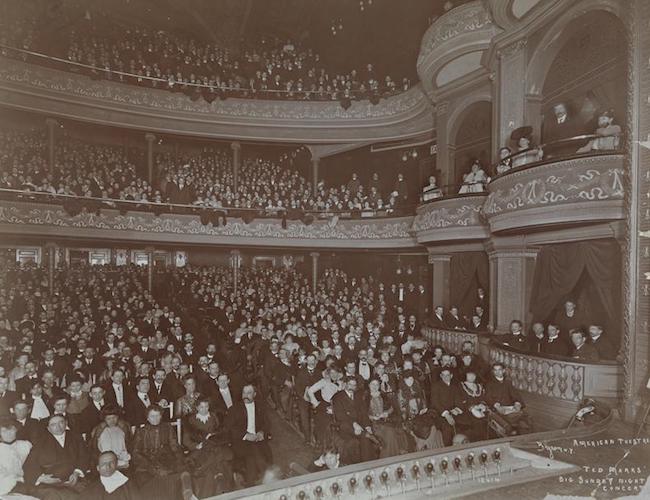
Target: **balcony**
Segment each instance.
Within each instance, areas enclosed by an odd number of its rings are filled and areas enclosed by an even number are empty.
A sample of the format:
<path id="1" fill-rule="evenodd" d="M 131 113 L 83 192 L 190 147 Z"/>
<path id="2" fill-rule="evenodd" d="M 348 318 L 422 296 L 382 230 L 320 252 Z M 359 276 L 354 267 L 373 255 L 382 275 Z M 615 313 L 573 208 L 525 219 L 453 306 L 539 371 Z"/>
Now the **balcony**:
<path id="1" fill-rule="evenodd" d="M 255 210 L 228 210 L 211 211 L 190 207 L 185 210 L 172 211 L 169 206 L 145 207 L 143 203 L 105 200 L 71 198 L 66 202 L 42 193 L 29 193 L 25 192 L 0 201 L 0 234 L 14 234 L 24 236 L 130 241 L 144 243 L 157 243 L 199 245 L 230 245 L 268 247 L 357 249 L 387 249 L 416 247 L 417 243 L 411 232 L 413 216 L 358 219 L 345 219 L 335 215 L 297 219 Z M 70 210 L 69 201 L 76 201 L 76 210 Z"/>
<path id="2" fill-rule="evenodd" d="M 477 240 L 482 240 L 489 237 L 489 230 L 482 217 L 481 210 L 486 199 L 487 193 L 473 193 L 475 194 L 459 195 L 452 197 L 439 198 L 426 204 L 419 206 L 412 226 L 419 244 L 428 244 L 442 242 Z"/>
<path id="3" fill-rule="evenodd" d="M 489 194 L 482 211 L 488 222 L 492 233 L 520 231 L 567 224 L 576 225 L 620 220 L 624 218 L 624 177 L 623 154 L 609 152 L 600 154 L 539 162 L 513 169 L 493 179 L 488 186 Z"/>
<path id="4" fill-rule="evenodd" d="M 81 121 L 156 132 L 202 137 L 251 141 L 272 141 L 315 144 L 322 143 L 363 143 L 405 139 L 430 134 L 433 129 L 430 103 L 418 85 L 399 95 L 391 96 L 374 105 L 368 101 L 354 101 L 346 111 L 338 101 L 294 101 L 230 98 L 209 103 L 202 100 L 194 101 L 184 94 L 89 78 L 81 75 L 2 57 L 0 61 L 0 104 L 7 106 Z"/>

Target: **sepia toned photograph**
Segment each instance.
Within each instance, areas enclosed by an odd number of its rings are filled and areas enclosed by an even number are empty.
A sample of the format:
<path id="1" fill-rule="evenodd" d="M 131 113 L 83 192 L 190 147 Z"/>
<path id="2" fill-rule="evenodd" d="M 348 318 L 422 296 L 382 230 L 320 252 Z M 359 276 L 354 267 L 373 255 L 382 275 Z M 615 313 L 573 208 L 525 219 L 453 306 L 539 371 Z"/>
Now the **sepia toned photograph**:
<path id="1" fill-rule="evenodd" d="M 434 499 L 511 500 L 650 499 L 650 0 L 0 0 L 0 500 L 325 500 Z"/>

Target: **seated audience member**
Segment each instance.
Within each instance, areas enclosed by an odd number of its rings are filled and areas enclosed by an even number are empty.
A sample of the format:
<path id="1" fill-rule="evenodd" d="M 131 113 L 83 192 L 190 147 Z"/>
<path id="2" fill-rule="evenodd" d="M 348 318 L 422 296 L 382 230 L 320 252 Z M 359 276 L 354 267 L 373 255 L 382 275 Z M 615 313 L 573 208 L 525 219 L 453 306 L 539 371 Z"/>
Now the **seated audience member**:
<path id="1" fill-rule="evenodd" d="M 511 134 L 511 140 L 517 144 L 517 151 L 515 151 L 515 155 L 512 159 L 512 168 L 514 168 L 541 160 L 543 156 L 543 151 L 539 148 L 534 147 L 532 144 L 532 127 L 528 126 L 524 126 L 514 130 Z"/>
<path id="2" fill-rule="evenodd" d="M 460 317 L 458 307 L 452 305 L 446 318 L 446 327 L 451 329 L 458 330 L 464 330 L 466 326 L 464 320 Z"/>
<path id="3" fill-rule="evenodd" d="M 79 434 L 66 430 L 67 421 L 65 416 L 54 414 L 47 419 L 47 429 L 40 432 L 28 457 L 24 467 L 25 473 L 25 483 L 35 487 L 34 494 L 40 497 L 53 498 L 76 498 L 78 493 L 83 487 L 82 483 L 88 471 L 89 459 L 86 445 Z"/>
<path id="4" fill-rule="evenodd" d="M 83 433 L 89 433 L 103 420 L 102 409 L 106 406 L 104 398 L 105 391 L 101 385 L 93 385 L 90 389 L 90 402 L 82 412 L 79 417 L 80 425 L 80 431 Z"/>
<path id="5" fill-rule="evenodd" d="M 11 410 L 13 418 L 16 420 L 18 437 L 19 440 L 25 440 L 29 441 L 33 444 L 36 438 L 42 429 L 42 424 L 38 421 L 30 417 L 31 410 L 28 401 L 20 400 L 16 400 Z"/>
<path id="6" fill-rule="evenodd" d="M 443 196 L 442 190 L 437 185 L 436 179 L 433 175 L 429 177 L 428 184 L 423 188 L 422 195 L 422 201 L 426 202 Z"/>
<path id="7" fill-rule="evenodd" d="M 486 396 L 484 386 L 477 379 L 478 374 L 470 369 L 465 372 L 464 380 L 460 382 L 459 401 L 459 408 L 463 411 L 457 418 L 468 437 L 470 441 L 476 441 L 487 438 L 487 416 L 488 406 L 486 402 Z"/>
<path id="8" fill-rule="evenodd" d="M 502 425 L 510 434 L 524 434 L 532 431 L 532 426 L 522 398 L 519 392 L 505 376 L 505 370 L 503 365 L 499 363 L 495 363 L 492 368 L 492 376 L 486 385 L 486 403 L 497 413 L 492 417 L 501 421 Z"/>
<path id="9" fill-rule="evenodd" d="M 13 405 L 16 400 L 20 399 L 20 397 L 15 391 L 11 391 L 8 389 L 9 385 L 9 381 L 8 377 L 4 376 L 0 376 L 0 417 L 9 415 Z"/>
<path id="10" fill-rule="evenodd" d="M 147 420 L 147 410 L 153 404 L 150 395 L 150 379 L 147 377 L 141 377 L 135 380 L 134 389 L 126 396 L 125 409 L 125 414 L 128 415 L 129 422 L 131 425 L 138 426 L 145 424 Z"/>
<path id="11" fill-rule="evenodd" d="M 307 471 L 311 473 L 319 471 L 336 469 L 344 465 L 340 462 L 340 455 L 339 450 L 333 447 L 329 447 L 322 453 L 308 466 Z"/>
<path id="12" fill-rule="evenodd" d="M 444 329 L 447 327 L 445 319 L 444 307 L 439 305 L 434 308 L 434 314 L 431 320 L 432 327 L 440 329 Z"/>
<path id="13" fill-rule="evenodd" d="M 379 458 L 384 458 L 401 454 L 408 450 L 408 445 L 401 426 L 401 418 L 400 413 L 393 398 L 382 393 L 380 389 L 380 381 L 377 379 L 371 379 L 368 385 L 369 389 L 368 394 L 368 417 L 370 420 L 373 433 L 381 443 Z"/>
<path id="14" fill-rule="evenodd" d="M 228 490 L 232 487 L 232 481 L 233 477 L 232 466 L 233 453 L 228 446 L 229 438 L 224 427 L 220 422 L 218 416 L 210 411 L 210 403 L 208 399 L 203 398 L 198 401 L 196 413 L 185 417 L 182 428 L 183 432 L 182 442 L 184 447 L 190 452 L 189 458 L 193 466 L 193 475 L 204 478 L 197 486 L 197 493 L 201 498 L 218 494 L 217 487 L 214 481 L 216 471 L 221 475 L 222 487 Z"/>
<path id="15" fill-rule="evenodd" d="M 187 497 L 186 491 L 191 490 L 191 479 L 188 471 L 189 467 L 185 459 L 181 448 L 177 441 L 176 432 L 170 424 L 162 421 L 163 410 L 155 405 L 148 408 L 147 413 L 147 422 L 143 427 L 136 429 L 132 453 L 132 468 L 136 482 L 141 489 L 147 491 L 152 497 L 173 500 Z"/>
<path id="16" fill-rule="evenodd" d="M 67 410 L 70 415 L 80 415 L 89 403 L 88 393 L 82 390 L 83 381 L 77 378 L 78 379 L 72 379 L 66 389 L 68 396 L 68 401 Z"/>
<path id="17" fill-rule="evenodd" d="M 117 467 L 122 470 L 128 468 L 130 464 L 131 456 L 128 451 L 131 447 L 131 439 L 132 435 L 130 426 L 126 421 L 120 418 L 120 410 L 114 406 L 106 406 L 101 410 L 102 420 L 92 431 L 88 439 L 90 449 L 96 455 L 106 452 L 113 452 L 117 459 Z"/>
<path id="18" fill-rule="evenodd" d="M 470 173 L 463 175 L 463 183 L 459 191 L 459 194 L 483 192 L 485 189 L 485 185 L 489 182 L 489 178 L 482 168 L 478 159 L 477 159 L 472 162 Z"/>
<path id="19" fill-rule="evenodd" d="M 188 374 L 183 377 L 183 386 L 185 394 L 176 400 L 175 407 L 175 414 L 176 418 L 181 418 L 196 412 L 197 403 L 201 397 L 197 390 L 196 379 L 194 375 Z"/>
<path id="20" fill-rule="evenodd" d="M 614 119 L 614 115 L 612 110 L 607 110 L 600 113 L 598 117 L 598 127 L 594 135 L 599 137 L 590 140 L 586 145 L 577 150 L 578 154 L 587 153 L 593 151 L 609 151 L 619 149 L 620 141 L 622 130 L 620 126 L 613 123 Z"/>
<path id="21" fill-rule="evenodd" d="M 23 466 L 32 448 L 32 442 L 17 439 L 18 428 L 15 420 L 10 417 L 4 416 L 0 418 L 0 497 L 5 498 L 12 498 L 4 496 L 12 493 L 24 495 L 28 493 L 28 489 L 25 483 Z"/>
<path id="22" fill-rule="evenodd" d="M 527 350 L 528 341 L 527 337 L 523 332 L 523 326 L 521 321 L 517 320 L 513 320 L 510 325 L 510 332 L 502 337 L 501 342 L 504 344 L 519 350 L 523 351 Z"/>
<path id="23" fill-rule="evenodd" d="M 257 394 L 254 386 L 249 384 L 243 387 L 241 397 L 228 412 L 226 426 L 230 431 L 230 437 L 235 460 L 241 464 L 247 486 L 252 486 L 260 480 L 267 467 L 273 463 L 271 449 L 268 443 L 270 428 L 263 400 L 256 398 Z"/>
<path id="24" fill-rule="evenodd" d="M 512 169 L 512 158 L 509 158 L 513 151 L 508 147 L 506 146 L 499 149 L 499 162 L 496 168 L 496 174 L 499 175 L 503 174 Z"/>
<path id="25" fill-rule="evenodd" d="M 536 322 L 532 325 L 531 330 L 532 334 L 528 336 L 528 351 L 535 354 L 538 354 L 542 352 L 542 348 L 545 341 L 545 329 L 543 324 L 539 322 Z"/>
<path id="26" fill-rule="evenodd" d="M 333 396 L 332 401 L 333 413 L 338 429 L 338 434 L 335 436 L 338 440 L 344 461 L 350 464 L 372 460 L 378 457 L 372 428 L 363 394 L 358 389 L 357 377 L 347 376 L 344 383 L 344 390 L 340 391 Z"/>
<path id="27" fill-rule="evenodd" d="M 615 360 L 617 354 L 613 345 L 606 336 L 603 335 L 603 329 L 602 325 L 592 324 L 589 327 L 589 342 L 596 348 L 600 360 Z"/>
<path id="28" fill-rule="evenodd" d="M 433 382 L 431 388 L 431 405 L 437 415 L 436 427 L 441 431 L 445 445 L 447 446 L 451 445 L 453 436 L 456 432 L 456 418 L 463 413 L 461 407 L 459 387 L 453 381 L 453 373 L 451 369 L 443 367 L 439 374 L 439 380 Z"/>
<path id="29" fill-rule="evenodd" d="M 541 353 L 551 355 L 565 357 L 569 356 L 569 352 L 570 352 L 568 344 L 560 335 L 560 330 L 557 325 L 551 323 L 547 327 L 547 335 L 546 339 L 541 346 Z"/>
<path id="30" fill-rule="evenodd" d="M 30 390 L 31 399 L 30 403 L 31 409 L 31 418 L 40 421 L 47 419 L 51 413 L 48 405 L 49 401 L 43 392 L 43 388 L 41 382 L 35 382 L 32 386 Z M 27 400 L 30 400 L 28 396 Z"/>
<path id="31" fill-rule="evenodd" d="M 582 362 L 598 362 L 599 360 L 598 352 L 595 346 L 588 342 L 587 343 L 586 333 L 579 329 L 575 329 L 570 331 L 570 337 L 573 347 L 571 357 Z"/>
<path id="32" fill-rule="evenodd" d="M 405 428 L 409 434 L 415 441 L 415 450 L 420 451 L 426 449 L 436 449 L 444 446 L 442 435 L 435 425 L 435 411 L 428 409 L 426 396 L 411 371 L 404 371 L 400 380 L 397 395 L 402 418 Z"/>
<path id="33" fill-rule="evenodd" d="M 104 451 L 98 456 L 96 468 L 99 477 L 89 483 L 80 495 L 79 500 L 146 500 L 147 496 L 140 490 L 135 481 L 123 474 L 119 469 L 118 463 L 120 459 L 111 451 Z"/>

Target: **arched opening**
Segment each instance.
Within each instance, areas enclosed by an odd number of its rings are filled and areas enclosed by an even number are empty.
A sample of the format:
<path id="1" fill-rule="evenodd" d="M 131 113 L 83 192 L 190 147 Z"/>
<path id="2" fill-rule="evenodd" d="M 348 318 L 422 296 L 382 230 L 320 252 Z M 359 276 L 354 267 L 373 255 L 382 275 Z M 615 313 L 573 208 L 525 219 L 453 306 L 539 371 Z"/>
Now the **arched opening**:
<path id="1" fill-rule="evenodd" d="M 480 101 L 472 104 L 464 111 L 456 130 L 455 136 L 452 135 L 452 146 L 454 153 L 454 161 L 450 163 L 454 172 L 448 177 L 455 186 L 462 184 L 463 175 L 469 171 L 474 160 L 478 158 L 485 171 L 490 163 L 492 110 L 492 102 Z"/>
<path id="2" fill-rule="evenodd" d="M 606 110 L 613 110 L 616 124 L 623 126 L 626 103 L 626 58 L 621 55 L 626 53 L 625 32 L 623 25 L 616 16 L 601 10 L 597 10 L 586 14 L 574 20 L 565 27 L 562 34 L 563 43 L 551 63 L 543 84 L 541 109 L 542 115 L 542 142 L 546 143 L 578 135 L 595 133 L 599 113 Z M 572 148 L 577 149 L 580 145 L 571 144 Z M 563 107 L 566 112 L 563 118 Z"/>

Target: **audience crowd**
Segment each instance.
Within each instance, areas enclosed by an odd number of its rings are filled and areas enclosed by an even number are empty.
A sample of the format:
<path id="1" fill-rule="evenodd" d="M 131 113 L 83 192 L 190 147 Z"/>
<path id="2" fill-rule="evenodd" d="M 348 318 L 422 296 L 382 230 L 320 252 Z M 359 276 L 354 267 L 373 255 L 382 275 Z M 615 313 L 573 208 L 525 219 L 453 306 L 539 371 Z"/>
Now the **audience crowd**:
<path id="1" fill-rule="evenodd" d="M 294 425 L 307 444 L 316 445 L 324 454 L 315 457 L 314 467 L 340 465 L 486 437 L 488 413 L 499 419 L 512 434 L 531 430 L 523 399 L 504 375 L 503 366 L 485 367 L 469 342 L 460 353 L 450 353 L 422 338 L 421 327 L 427 316 L 425 287 L 378 284 L 373 277 L 353 278 L 338 268 L 325 270 L 314 293 L 307 278 L 292 269 L 242 269 L 235 288 L 231 269 L 187 267 L 156 271 L 153 294 L 146 289 L 147 269 L 133 266 L 84 266 L 56 269 L 50 294 L 47 270 L 4 261 L 0 278 L 0 418 L 2 441 L 0 452 L 11 455 L 14 467 L 0 478 L 3 489 L 48 498 L 72 498 L 103 487 L 136 488 L 149 498 L 174 498 L 192 491 L 200 497 L 259 481 L 274 460 L 271 450 L 270 407 Z M 93 483 L 92 464 L 100 476 Z"/>
<path id="2" fill-rule="evenodd" d="M 389 215 L 397 209 L 410 208 L 409 189 L 403 175 L 399 174 L 389 190 L 376 172 L 365 186 L 355 172 L 345 184 L 328 186 L 322 179 L 314 192 L 312 183 L 289 162 L 254 156 L 244 156 L 237 170 L 237 187 L 231 152 L 227 147 L 207 147 L 175 153 L 162 152 L 155 155 L 153 183 L 149 184 L 143 175 L 144 153 L 139 150 L 66 138 L 56 141 L 54 152 L 54 169 L 49 169 L 47 157 L 47 140 L 44 133 L 38 131 L 26 132 L 11 130 L 0 130 L 0 188 L 108 199 L 189 205 L 214 208 L 243 208 L 265 210 L 288 210 L 315 211 L 327 214 L 331 212 L 362 216 Z"/>
<path id="3" fill-rule="evenodd" d="M 370 62 L 363 68 L 337 70 L 326 64 L 314 49 L 292 41 L 266 36 L 244 40 L 236 51 L 219 44 L 189 37 L 182 34 L 145 27 L 128 27 L 105 16 L 95 16 L 69 30 L 66 43 L 61 46 L 38 41 L 39 15 L 18 17 L 9 9 L 2 25 L 3 33 L 0 42 L 7 47 L 33 51 L 79 64 L 69 66 L 71 70 L 118 81 L 154 88 L 161 88 L 202 96 L 210 102 L 217 98 L 233 97 L 302 100 L 352 100 L 371 99 L 374 103 L 383 97 L 408 90 L 411 84 L 407 77 L 395 81 L 390 75 L 380 74 Z M 3 55 L 14 56 L 40 64 L 55 64 L 55 61 L 2 48 Z"/>

